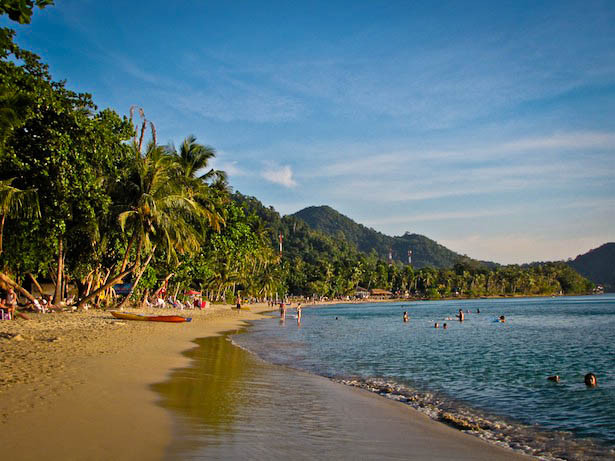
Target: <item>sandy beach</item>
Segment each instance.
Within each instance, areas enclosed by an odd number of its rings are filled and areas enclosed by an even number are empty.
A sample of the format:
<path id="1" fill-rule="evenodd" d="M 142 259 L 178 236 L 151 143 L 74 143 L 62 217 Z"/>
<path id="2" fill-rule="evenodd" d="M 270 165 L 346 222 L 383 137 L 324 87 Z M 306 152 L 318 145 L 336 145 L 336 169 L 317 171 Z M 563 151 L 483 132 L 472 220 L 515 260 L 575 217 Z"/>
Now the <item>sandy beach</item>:
<path id="1" fill-rule="evenodd" d="M 0 414 L 2 429 L 0 437 L 3 455 L 10 459 L 162 459 L 172 440 L 172 415 L 156 403 L 160 397 L 150 389 L 151 384 L 164 381 L 172 370 L 189 365 L 189 359 L 180 353 L 195 347 L 194 339 L 219 335 L 223 332 L 238 329 L 270 308 L 265 305 L 252 305 L 249 310 L 236 311 L 228 306 L 217 306 L 201 311 L 168 311 L 194 317 L 191 323 L 175 324 L 117 321 L 108 312 L 94 311 L 82 313 L 34 314 L 29 321 L 0 321 L 1 368 L 0 373 Z M 414 447 L 408 458 L 415 459 L 449 458 L 457 450 L 463 450 L 467 459 L 522 459 L 513 452 L 504 450 L 430 420 L 417 412 L 374 395 L 309 375 L 311 380 L 317 380 L 326 391 L 332 412 L 344 412 L 355 425 L 360 415 L 378 414 L 378 419 L 395 421 L 395 433 L 399 441 Z"/>

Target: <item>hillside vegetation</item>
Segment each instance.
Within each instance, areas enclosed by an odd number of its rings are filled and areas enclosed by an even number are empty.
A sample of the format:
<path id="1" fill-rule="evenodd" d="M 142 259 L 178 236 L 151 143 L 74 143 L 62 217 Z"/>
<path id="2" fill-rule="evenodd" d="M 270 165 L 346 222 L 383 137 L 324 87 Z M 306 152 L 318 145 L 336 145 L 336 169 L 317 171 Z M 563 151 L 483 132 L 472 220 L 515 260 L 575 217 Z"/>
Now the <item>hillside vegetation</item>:
<path id="1" fill-rule="evenodd" d="M 360 251 L 366 253 L 374 251 L 383 258 L 387 258 L 391 249 L 393 261 L 408 263 L 408 251 L 412 250 L 412 265 L 416 268 L 430 267 L 441 268 L 449 268 L 459 262 L 468 258 L 453 251 L 422 235 L 411 233 L 406 233 L 401 236 L 392 237 L 360 224 L 345 216 L 328 206 L 311 206 L 303 209 L 291 215 L 306 222 L 312 229 L 345 241 L 354 246 Z M 484 263 L 492 267 L 494 263 Z"/>
<path id="2" fill-rule="evenodd" d="M 457 254 L 423 236 L 412 234 L 392 238 L 362 226 L 328 207 L 312 207 L 295 214 L 282 217 L 271 207 L 267 208 L 254 197 L 248 197 L 236 192 L 232 199 L 245 210 L 246 215 L 261 219 L 267 228 L 271 244 L 277 246 L 279 234 L 283 235 L 283 254 L 281 260 L 281 272 L 285 278 L 284 285 L 288 293 L 300 295 L 340 296 L 352 295 L 357 287 L 385 289 L 397 293 L 420 297 L 437 298 L 455 296 L 469 297 L 486 296 L 505 296 L 584 293 L 591 290 L 592 284 L 563 263 L 545 263 L 524 267 L 516 265 L 490 267 L 483 263 Z M 398 260 L 389 265 L 387 261 L 388 247 L 380 255 L 375 248 L 359 244 L 368 242 L 372 235 L 377 244 L 390 243 L 406 250 L 410 245 L 421 259 L 422 267 L 405 264 Z M 429 266 L 425 262 L 435 260 L 443 267 Z M 308 216 L 316 226 L 309 225 L 301 216 Z M 331 217 L 333 222 L 327 222 L 327 216 Z"/>
<path id="3" fill-rule="evenodd" d="M 615 243 L 611 242 L 605 244 L 582 255 L 577 256 L 573 261 L 568 262 L 569 265 L 582 275 L 596 284 L 603 285 L 606 291 L 612 292 L 615 291 Z"/>

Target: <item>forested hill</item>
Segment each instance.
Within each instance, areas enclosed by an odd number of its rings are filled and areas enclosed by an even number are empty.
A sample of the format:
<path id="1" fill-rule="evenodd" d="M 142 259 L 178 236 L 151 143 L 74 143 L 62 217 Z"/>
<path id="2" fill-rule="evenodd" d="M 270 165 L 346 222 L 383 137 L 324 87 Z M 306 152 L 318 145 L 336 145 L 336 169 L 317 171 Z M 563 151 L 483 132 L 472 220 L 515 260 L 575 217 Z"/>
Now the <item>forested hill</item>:
<path id="1" fill-rule="evenodd" d="M 301 210 L 291 215 L 306 222 L 312 229 L 326 234 L 338 239 L 342 239 L 354 246 L 360 251 L 366 253 L 374 251 L 382 258 L 387 258 L 391 248 L 393 260 L 408 263 L 408 251 L 412 250 L 412 263 L 414 267 L 419 268 L 431 266 L 437 268 L 450 268 L 462 260 L 468 260 L 468 258 L 452 251 L 423 235 L 407 233 L 401 236 L 392 237 L 360 224 L 345 216 L 328 206 L 312 206 Z M 493 266 L 493 263 L 484 263 L 489 266 Z"/>
<path id="2" fill-rule="evenodd" d="M 615 242 L 611 242 L 605 244 L 582 255 L 577 256 L 573 261 L 567 262 L 570 266 L 582 275 L 592 281 L 593 283 L 603 285 L 606 291 L 615 292 Z"/>

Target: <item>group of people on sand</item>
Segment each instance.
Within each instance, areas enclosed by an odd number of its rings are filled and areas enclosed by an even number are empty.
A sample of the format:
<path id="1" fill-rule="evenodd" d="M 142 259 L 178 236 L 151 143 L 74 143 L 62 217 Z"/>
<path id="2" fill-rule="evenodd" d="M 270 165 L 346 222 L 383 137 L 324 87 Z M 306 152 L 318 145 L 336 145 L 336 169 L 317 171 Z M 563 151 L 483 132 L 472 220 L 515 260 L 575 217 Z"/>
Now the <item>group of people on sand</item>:
<path id="1" fill-rule="evenodd" d="M 280 317 L 280 321 L 282 324 L 285 320 L 286 316 L 287 305 L 284 302 L 280 302 L 279 307 Z M 298 303 L 297 307 L 296 308 L 297 316 L 296 314 L 297 324 L 300 325 L 302 316 L 302 308 L 301 303 Z M 291 305 L 287 306 L 291 308 Z"/>
<path id="2" fill-rule="evenodd" d="M 188 298 L 183 301 L 169 295 L 166 300 L 162 296 L 158 295 L 159 296 L 153 296 L 145 299 L 145 305 L 149 308 L 173 308 L 182 310 L 187 309 L 203 309 L 207 304 L 206 302 L 197 297 L 192 300 Z"/>
<path id="3" fill-rule="evenodd" d="M 51 295 L 43 294 L 39 297 L 33 298 L 33 300 L 20 308 L 21 311 L 25 310 L 30 312 L 39 313 L 57 312 L 62 310 L 67 305 L 72 303 L 74 296 L 67 299 L 65 304 L 57 306 L 53 304 Z M 25 314 L 17 311 L 18 305 L 18 298 L 13 288 L 9 288 L 4 297 L 0 297 L 0 311 L 1 319 L 15 319 L 19 317 L 23 319 L 28 319 Z"/>

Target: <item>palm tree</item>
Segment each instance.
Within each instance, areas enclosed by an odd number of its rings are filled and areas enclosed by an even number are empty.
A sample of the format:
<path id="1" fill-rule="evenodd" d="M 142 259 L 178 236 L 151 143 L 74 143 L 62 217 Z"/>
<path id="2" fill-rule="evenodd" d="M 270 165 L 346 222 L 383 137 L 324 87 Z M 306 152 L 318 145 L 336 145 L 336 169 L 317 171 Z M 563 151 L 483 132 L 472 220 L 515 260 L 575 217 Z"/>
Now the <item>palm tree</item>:
<path id="1" fill-rule="evenodd" d="M 4 180 L 0 180 L 0 255 L 2 252 L 2 245 L 5 220 L 7 216 L 18 216 L 26 218 L 40 217 L 40 211 L 38 199 L 38 195 L 35 189 L 22 190 L 12 186 L 12 182 L 16 179 L 14 178 Z"/>
<path id="2" fill-rule="evenodd" d="M 224 222 L 220 207 L 229 193 L 226 172 L 211 168 L 203 174 L 198 175 L 208 168 L 209 163 L 215 156 L 215 150 L 211 147 L 197 143 L 194 136 L 190 134 L 183 142 L 178 153 L 173 145 L 166 146 L 165 150 L 174 160 L 176 164 L 177 179 L 192 191 L 194 198 L 199 204 L 203 210 L 206 224 L 216 231 L 220 231 L 220 227 Z"/>
<path id="3" fill-rule="evenodd" d="M 175 160 L 165 149 L 150 141 L 146 149 L 145 155 L 141 155 L 137 146 L 133 145 L 135 156 L 133 182 L 134 200 L 128 209 L 119 215 L 118 219 L 123 231 L 129 228 L 137 243 L 135 258 L 137 273 L 130 292 L 122 302 L 120 308 L 127 303 L 149 263 L 158 244 L 164 248 L 169 259 L 177 260 L 177 253 L 194 252 L 200 248 L 200 235 L 196 224 L 208 214 L 197 200 L 195 191 L 186 184 L 178 180 L 175 167 Z M 144 264 L 139 263 L 144 253 L 150 253 Z"/>

